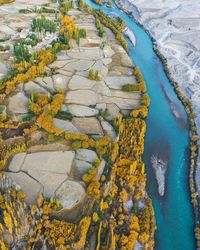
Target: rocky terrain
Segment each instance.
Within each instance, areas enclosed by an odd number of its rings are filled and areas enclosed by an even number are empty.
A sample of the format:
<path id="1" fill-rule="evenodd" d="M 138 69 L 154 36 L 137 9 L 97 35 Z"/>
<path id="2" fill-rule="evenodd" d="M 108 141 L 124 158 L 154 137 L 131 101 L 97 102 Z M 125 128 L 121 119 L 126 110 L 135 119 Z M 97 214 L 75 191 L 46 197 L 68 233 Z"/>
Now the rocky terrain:
<path id="1" fill-rule="evenodd" d="M 200 10 L 200 5 L 199 1 L 195 1 L 191 2 L 178 0 L 174 1 L 169 0 L 165 1 L 161 0 L 157 0 L 149 2 L 144 0 L 122 1 L 122 4 L 130 11 L 132 6 L 133 15 L 150 33 L 153 38 L 155 39 L 159 49 L 164 56 L 168 59 L 170 69 L 176 81 L 178 82 L 188 98 L 192 100 L 197 116 L 200 112 L 199 98 L 200 94 L 199 92 L 200 72 L 200 60 L 199 62 L 200 55 L 199 51 L 200 33 L 200 13 L 196 10 Z M 200 124 L 199 117 L 197 120 L 199 126 Z"/>
<path id="2" fill-rule="evenodd" d="M 148 111 L 149 100 L 143 78 L 138 68 L 134 68 L 132 61 L 128 55 L 123 37 L 120 32 L 120 20 L 110 20 L 119 30 L 118 37 L 101 24 L 97 24 L 95 17 L 96 13 L 86 6 L 73 8 L 70 0 L 63 3 L 40 2 L 36 8 L 45 7 L 42 13 L 43 17 L 35 9 L 36 3 L 23 2 L 19 0 L 12 4 L 0 6 L 4 17 L 0 20 L 2 49 L 0 53 L 2 65 L 0 91 L 1 110 L 0 115 L 1 148 L 0 153 L 0 211 L 3 215 L 0 221 L 0 236 L 4 239 L 0 243 L 0 248 L 21 249 L 28 246 L 32 249 L 92 249 L 100 245 L 109 249 L 120 249 L 122 245 L 128 249 L 143 247 L 153 247 L 154 243 L 153 239 L 155 224 L 151 202 L 145 191 L 146 181 L 144 167 L 141 159 L 144 149 L 145 121 Z M 30 42 L 29 34 L 34 34 L 40 38 L 31 38 L 32 45 L 15 47 L 17 42 Z M 33 28 L 35 16 L 39 18 L 37 29 L 34 33 Z M 122 90 L 129 85 L 134 90 L 128 91 Z M 45 27 L 46 31 L 38 31 L 41 25 Z M 15 16 L 16 25 L 13 24 L 12 16 Z M 116 241 L 115 234 L 122 240 Z M 99 35 L 100 28 L 103 35 Z M 4 19 L 8 14 L 8 20 Z"/>
<path id="3" fill-rule="evenodd" d="M 18 11 L 26 9 L 32 10 L 36 8 L 36 5 L 38 9 L 39 8 L 44 4 L 49 2 L 47 0 L 35 1 L 34 2 L 28 1 L 18 0 L 13 3 L 0 6 L 0 23 L 1 27 L 0 34 L 0 46 L 4 46 L 13 44 L 17 39 L 26 37 L 30 29 L 30 26 L 32 22 L 33 18 L 35 18 L 40 15 L 36 13 L 29 13 L 27 16 L 27 13 L 20 13 L 20 16 Z M 8 69 L 10 64 L 12 61 L 12 54 L 7 49 L 6 53 L 1 53 L 1 50 L 0 53 L 0 80 L 3 76 L 3 75 L 8 73 Z M 48 14 L 49 17 L 54 17 L 54 15 L 50 14 L 51 15 Z M 9 43 L 8 42 L 9 39 Z"/>
<path id="4" fill-rule="evenodd" d="M 58 88 L 63 90 L 65 94 L 64 102 L 61 111 L 70 113 L 73 117 L 70 121 L 60 117 L 52 119 L 55 127 L 63 131 L 69 131 L 73 133 L 93 135 L 96 138 L 100 138 L 104 135 L 110 136 L 114 142 L 116 139 L 116 134 L 114 129 L 108 121 L 117 118 L 120 113 L 125 115 L 129 114 L 131 110 L 138 107 L 140 103 L 141 93 L 126 93 L 121 90 L 122 86 L 128 82 L 137 83 L 132 69 L 133 65 L 131 60 L 119 44 L 115 43 L 115 39 L 111 32 L 107 29 L 107 45 L 101 50 L 99 45 L 103 42 L 98 36 L 94 22 L 94 18 L 90 16 L 86 16 L 76 21 L 77 26 L 87 30 L 87 39 L 82 39 L 79 48 L 75 41 L 71 41 L 71 49 L 66 52 L 60 52 L 57 56 L 57 60 L 48 66 L 49 70 L 56 67 L 57 72 L 55 75 L 36 79 L 18 87 L 9 98 L 7 107 L 3 107 L 14 119 L 20 120 L 28 114 L 29 110 L 29 99 L 32 94 L 49 94 Z M 81 155 L 75 156 L 75 152 L 71 151 L 66 151 L 66 147 L 60 145 L 55 145 L 55 152 L 52 145 L 50 153 L 47 148 L 40 146 L 39 149 L 30 149 L 30 154 L 20 153 L 14 156 L 9 166 L 7 174 L 27 193 L 27 201 L 32 203 L 36 202 L 38 196 L 42 192 L 46 198 L 55 196 L 57 190 L 62 189 L 63 183 L 68 185 L 66 180 L 71 176 L 81 182 L 83 174 L 88 172 L 97 157 L 96 153 L 88 150 L 80 151 Z M 85 192 L 83 187 L 71 181 L 69 187 L 68 195 L 73 198 L 71 206 L 75 206 L 77 201 L 81 200 Z M 88 79 L 89 70 L 91 67 L 99 72 L 100 80 L 97 81 Z M 72 17 L 82 14 L 77 10 L 69 11 L 68 15 Z M 107 121 L 101 116 L 102 112 L 106 112 L 106 117 Z M 65 151 L 56 151 L 59 149 Z M 65 201 L 69 198 L 65 197 Z"/>

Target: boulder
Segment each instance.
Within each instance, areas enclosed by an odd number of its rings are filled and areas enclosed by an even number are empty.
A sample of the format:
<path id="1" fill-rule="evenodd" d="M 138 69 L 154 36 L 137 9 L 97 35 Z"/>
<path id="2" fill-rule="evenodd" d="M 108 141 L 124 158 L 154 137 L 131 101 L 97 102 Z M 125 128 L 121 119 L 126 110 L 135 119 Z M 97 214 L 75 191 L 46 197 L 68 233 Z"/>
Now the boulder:
<path id="1" fill-rule="evenodd" d="M 55 193 L 56 191 L 67 178 L 67 175 L 64 174 L 60 174 L 43 171 L 38 171 L 32 170 L 34 171 L 29 171 L 29 175 L 35 179 L 42 184 L 43 188 L 43 194 L 45 198 L 50 198 L 55 196 Z"/>
<path id="2" fill-rule="evenodd" d="M 36 94 L 40 93 L 43 94 L 47 94 L 48 92 L 47 90 L 35 83 L 31 81 L 27 82 L 29 83 L 25 83 L 24 88 L 26 94 L 29 95 L 34 94 L 32 93 Z"/>
<path id="3" fill-rule="evenodd" d="M 73 115 L 79 117 L 89 117 L 98 115 L 99 112 L 98 109 L 92 108 L 85 106 L 73 104 L 69 104 L 71 105 L 67 105 L 66 109 Z"/>
<path id="4" fill-rule="evenodd" d="M 56 60 L 56 61 L 49 65 L 47 66 L 50 68 L 60 68 L 64 67 L 67 63 L 67 61 L 65 60 Z"/>
<path id="5" fill-rule="evenodd" d="M 74 75 L 70 81 L 68 87 L 70 87 L 68 88 L 72 90 L 83 89 L 93 89 L 91 88 L 95 85 L 96 81 L 91 80 L 82 76 L 76 75 Z"/>
<path id="6" fill-rule="evenodd" d="M 37 199 L 37 198 L 43 190 L 43 186 L 38 182 L 25 173 L 24 172 L 14 173 L 10 172 L 6 172 L 6 173 L 15 183 L 21 187 L 22 191 L 24 191 L 26 195 L 26 199 L 25 199 L 27 203 L 32 204 L 36 203 Z"/>
<path id="7" fill-rule="evenodd" d="M 121 53 L 121 64 L 126 67 L 133 67 L 133 64 L 131 59 L 128 55 L 127 53 Z"/>
<path id="8" fill-rule="evenodd" d="M 83 161 L 86 161 L 92 163 L 97 159 L 98 159 L 98 157 L 96 153 L 96 152 L 93 151 L 88 149 L 80 149 L 76 151 L 76 159 Z"/>
<path id="9" fill-rule="evenodd" d="M 120 112 L 120 111 L 119 107 L 115 104 L 111 103 L 108 103 L 107 106 L 107 111 L 109 114 L 109 119 L 112 119 L 110 120 L 115 119 L 118 117 L 118 116 Z"/>
<path id="10" fill-rule="evenodd" d="M 45 82 L 48 88 L 53 90 L 54 88 L 53 84 L 53 80 L 52 77 L 44 77 L 43 80 L 44 84 Z"/>
<path id="11" fill-rule="evenodd" d="M 98 98 L 97 94 L 94 92 L 90 90 L 77 90 L 75 91 L 68 91 L 65 98 L 65 103 L 68 104 L 77 104 L 89 106 L 92 105 L 96 105 Z"/>
<path id="12" fill-rule="evenodd" d="M 96 61 L 97 62 L 93 65 L 93 69 L 96 71 L 98 71 L 99 75 L 99 76 L 101 79 L 106 77 L 108 73 L 108 68 L 104 66 L 103 62 L 101 61 L 103 60 L 100 60 Z"/>
<path id="13" fill-rule="evenodd" d="M 137 82 L 135 77 L 133 76 L 107 76 L 105 80 L 105 81 L 109 88 L 113 89 L 117 89 L 121 90 L 123 85 L 128 84 L 136 84 Z"/>
<path id="14" fill-rule="evenodd" d="M 72 124 L 73 123 L 67 120 L 63 120 L 55 118 L 53 120 L 53 125 L 57 128 L 64 131 L 69 131 L 73 133 L 80 133 L 78 129 Z"/>
<path id="15" fill-rule="evenodd" d="M 73 71 L 71 72 L 78 71 L 83 71 L 87 70 L 93 66 L 94 62 L 95 61 L 87 60 L 77 60 L 79 61 L 69 63 L 62 68 L 67 71 Z"/>
<path id="16" fill-rule="evenodd" d="M 69 58 L 71 57 L 67 56 L 66 51 L 62 51 L 58 53 L 57 54 L 57 61 L 65 61 L 66 63 L 66 60 L 71 59 Z"/>
<path id="17" fill-rule="evenodd" d="M 66 90 L 68 83 L 70 79 L 70 77 L 68 76 L 63 75 L 59 74 L 57 74 L 53 76 L 54 87 L 55 89 L 57 88 L 61 89 Z"/>
<path id="18" fill-rule="evenodd" d="M 97 81 L 97 82 L 94 86 L 92 90 L 97 94 L 102 95 L 111 96 L 111 91 L 105 83 L 104 81 Z"/>
<path id="19" fill-rule="evenodd" d="M 108 122 L 103 120 L 102 122 L 101 120 L 101 125 L 106 135 L 107 135 L 113 140 L 111 141 L 115 141 L 117 136 L 115 131 L 113 127 Z"/>
<path id="20" fill-rule="evenodd" d="M 112 61 L 112 59 L 110 58 L 103 58 L 102 61 L 104 65 L 109 65 Z"/>
<path id="21" fill-rule="evenodd" d="M 100 58 L 101 56 L 101 52 L 99 47 L 89 48 L 84 47 L 83 49 L 83 46 L 80 50 L 79 48 L 77 49 L 72 49 L 67 52 L 68 55 L 72 58 L 79 59 L 83 59 L 96 60 Z"/>
<path id="22" fill-rule="evenodd" d="M 106 45 L 103 50 L 105 58 L 109 58 L 113 56 L 115 54 L 114 50 L 112 50 L 110 46 Z"/>
<path id="23" fill-rule="evenodd" d="M 63 208 L 66 209 L 71 209 L 78 205 L 82 200 L 85 196 L 85 190 L 82 185 L 78 182 L 69 180 L 67 180 L 60 186 L 56 192 L 56 196 L 59 200 L 61 203 Z"/>
<path id="24" fill-rule="evenodd" d="M 138 108 L 140 104 L 140 99 L 138 99 L 137 95 L 136 98 L 132 99 L 128 99 L 117 97 L 112 97 L 102 96 L 102 98 L 101 102 L 108 104 L 112 104 L 111 103 L 115 104 L 121 109 L 130 110 Z"/>
<path id="25" fill-rule="evenodd" d="M 100 124 L 97 118 L 92 117 L 90 118 L 73 118 L 72 123 L 79 129 L 81 133 L 86 134 L 92 134 L 103 135 L 103 132 Z"/>
<path id="26" fill-rule="evenodd" d="M 64 174 L 66 175 L 70 173 L 71 167 L 75 156 L 75 152 L 73 151 L 63 151 L 65 152 L 60 151 L 57 151 L 53 152 L 40 152 L 29 154 L 27 154 L 27 155 L 21 169 L 24 171 L 29 172 L 34 170 L 35 171 L 45 171 L 60 174 Z"/>
<path id="27" fill-rule="evenodd" d="M 24 114 L 28 113 L 29 107 L 29 99 L 22 93 L 17 93 L 17 94 L 9 98 L 8 107 L 9 110 L 14 114 Z"/>
<path id="28" fill-rule="evenodd" d="M 8 168 L 10 170 L 8 171 L 15 172 L 19 172 L 21 169 L 23 163 L 26 156 L 26 153 L 19 153 L 15 155 L 14 156 L 11 161 Z"/>
<path id="29" fill-rule="evenodd" d="M 104 103 L 97 103 L 97 105 L 95 106 L 98 110 L 102 111 L 106 111 L 106 104 Z"/>
<path id="30" fill-rule="evenodd" d="M 91 164 L 85 161 L 79 160 L 75 160 L 74 163 L 71 174 L 72 174 L 73 177 L 78 180 L 82 180 L 83 175 L 88 173 L 88 172 L 92 166 Z"/>
<path id="31" fill-rule="evenodd" d="M 109 70 L 110 75 L 125 75 L 129 76 L 133 75 L 133 69 L 131 68 L 120 66 L 113 66 L 110 70 L 110 72 Z"/>
<path id="32" fill-rule="evenodd" d="M 141 92 L 128 92 L 117 90 L 111 90 L 111 96 L 116 97 L 127 99 L 140 99 L 141 97 Z"/>

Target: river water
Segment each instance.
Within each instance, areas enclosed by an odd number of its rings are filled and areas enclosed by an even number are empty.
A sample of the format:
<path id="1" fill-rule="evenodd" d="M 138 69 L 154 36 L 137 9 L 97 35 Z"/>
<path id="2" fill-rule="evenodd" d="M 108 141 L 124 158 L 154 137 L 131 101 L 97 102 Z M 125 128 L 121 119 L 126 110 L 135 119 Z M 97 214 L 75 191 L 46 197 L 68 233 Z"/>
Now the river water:
<path id="1" fill-rule="evenodd" d="M 104 6 L 99 6 L 95 4 L 90 0 L 85 1 L 93 8 L 103 9 L 107 14 L 120 16 L 126 23 L 130 30 L 134 32 L 136 39 L 136 46 L 134 47 L 129 40 L 129 53 L 135 65 L 139 67 L 147 84 L 147 91 L 151 99 L 151 103 L 147 120 L 147 132 L 145 140 L 145 152 L 143 158 L 146 167 L 147 179 L 147 190 L 148 194 L 152 200 L 155 213 L 157 228 L 155 236 L 155 250 L 191 250 L 195 249 L 194 227 L 194 217 L 191 202 L 190 204 L 189 181 L 189 129 L 187 117 L 182 104 L 177 97 L 172 86 L 169 81 L 163 69 L 163 65 L 154 52 L 152 42 L 148 34 L 140 27 L 126 14 L 114 5 L 111 9 Z M 158 191 L 158 183 L 156 179 L 155 170 L 152 165 L 152 156 L 166 163 L 165 184 L 164 196 L 161 196 Z"/>

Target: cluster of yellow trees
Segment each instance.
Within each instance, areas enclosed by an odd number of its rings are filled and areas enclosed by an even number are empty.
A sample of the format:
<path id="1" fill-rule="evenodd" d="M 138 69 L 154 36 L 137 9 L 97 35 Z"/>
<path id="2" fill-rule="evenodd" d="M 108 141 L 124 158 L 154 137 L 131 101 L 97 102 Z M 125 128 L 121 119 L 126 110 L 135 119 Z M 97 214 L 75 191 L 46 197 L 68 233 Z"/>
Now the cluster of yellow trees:
<path id="1" fill-rule="evenodd" d="M 45 66 L 53 62 L 56 58 L 54 53 L 52 49 L 48 49 L 46 50 L 41 50 L 34 55 L 36 62 L 32 63 L 23 61 L 18 64 L 14 64 L 13 66 L 13 70 L 17 70 L 18 73 L 12 77 L 8 77 L 0 81 L 0 92 L 2 93 L 0 96 L 2 100 L 4 98 L 14 90 L 18 84 L 25 83 L 36 78 L 44 75 L 46 71 Z"/>
<path id="2" fill-rule="evenodd" d="M 61 23 L 60 34 L 63 34 L 69 38 L 67 39 L 73 38 L 73 34 L 74 34 L 76 28 L 74 23 L 70 17 L 68 16 L 61 16 Z"/>
<path id="3" fill-rule="evenodd" d="M 7 194 L 0 193 L 0 209 L 2 217 L 1 216 L 0 227 L 0 249 L 5 250 L 6 250 L 10 249 L 7 243 L 8 241 L 11 242 L 17 239 L 17 235 L 22 233 L 24 231 L 23 230 L 21 226 L 21 218 L 23 207 L 25 207 L 25 203 L 24 205 L 23 202 L 25 197 L 24 193 L 20 191 L 10 190 L 9 195 Z M 3 179 L 3 175 L 1 172 L 0 174 L 0 181 L 2 177 Z"/>
<path id="4" fill-rule="evenodd" d="M 1 143 L 0 148 L 0 171 L 1 171 L 6 167 L 8 159 L 14 154 L 21 152 L 22 152 L 26 151 L 26 147 L 27 148 L 24 140 L 20 139 L 17 139 L 12 142 L 13 143 L 5 142 Z"/>
<path id="5" fill-rule="evenodd" d="M 104 199 L 113 205 L 108 208 L 110 211 L 109 217 L 111 218 L 110 224 L 112 224 L 113 235 L 109 242 L 113 242 L 109 249 L 133 249 L 136 239 L 150 247 L 149 244 L 153 244 L 153 237 L 155 228 L 153 211 L 151 203 L 144 191 L 146 183 L 144 165 L 141 160 L 141 155 L 143 154 L 144 146 L 144 137 L 146 129 L 145 121 L 139 118 L 125 119 L 119 117 L 116 123 L 119 129 L 120 137 L 118 144 L 118 146 L 113 146 L 112 156 L 112 160 L 114 160 L 111 170 L 110 181 L 113 184 Z M 144 210 L 133 211 L 130 213 L 125 204 L 131 200 L 135 205 L 140 200 L 145 200 L 146 204 Z M 105 242 L 103 238 L 101 242 Z"/>
<path id="6" fill-rule="evenodd" d="M 58 93 L 53 96 L 51 96 L 47 94 L 33 94 L 30 103 L 30 109 L 34 114 L 38 116 L 36 121 L 36 125 L 40 128 L 42 128 L 48 132 L 48 133 L 52 133 L 56 135 L 59 135 L 63 133 L 63 131 L 58 129 L 54 127 L 53 123 L 53 119 L 60 110 L 62 106 L 64 99 L 64 93 L 60 90 L 58 90 Z"/>
<path id="7" fill-rule="evenodd" d="M 59 206 L 59 202 L 55 199 L 48 202 L 44 200 L 43 195 L 39 195 L 37 204 L 28 206 L 24 201 L 25 197 L 24 192 L 12 190 L 0 195 L 0 209 L 2 212 L 2 219 L 0 223 L 0 250 L 6 250 L 10 249 L 10 243 L 18 241 L 20 235 L 26 239 L 28 245 L 28 249 L 38 249 L 36 244 L 40 241 L 45 241 L 48 246 L 52 249 L 61 250 L 65 250 L 67 249 L 72 250 L 83 249 L 84 245 L 85 245 L 87 233 L 91 222 L 91 218 L 87 216 L 81 219 L 78 224 L 74 224 L 61 221 L 55 219 L 51 220 L 50 217 L 51 212 L 56 210 Z M 0 174 L 0 181 L 3 176 L 4 175 Z M 31 227 L 31 232 L 29 231 Z"/>
<path id="8" fill-rule="evenodd" d="M 99 154 L 99 157 L 104 157 L 110 166 L 110 174 L 106 176 L 103 174 L 100 180 L 97 179 L 98 169 L 101 160 L 97 160 L 95 166 L 89 170 L 89 172 L 82 177 L 87 186 L 87 193 L 94 201 L 95 211 L 91 214 L 92 224 L 96 228 L 96 232 L 98 236 L 97 249 L 133 249 L 136 239 L 147 247 L 152 247 L 154 243 L 153 239 L 155 228 L 154 215 L 152 205 L 145 192 L 146 181 L 144 165 L 141 160 L 141 156 L 144 150 L 144 137 L 146 130 L 145 121 L 140 118 L 140 111 L 135 110 L 134 118 L 124 119 L 120 116 L 115 123 L 118 129 L 120 137 L 119 142 L 111 143 L 110 139 L 105 137 L 97 141 L 86 135 L 80 135 L 66 132 L 65 138 L 73 143 L 78 141 L 81 148 L 84 142 L 86 142 L 85 146 L 97 151 L 98 146 L 107 147 L 103 154 Z M 138 208 L 134 211 L 130 212 L 125 204 L 130 200 L 136 205 L 141 199 L 146 204 L 142 210 Z"/>
<path id="9" fill-rule="evenodd" d="M 0 0 L 0 5 L 1 5 L 14 2 L 16 0 Z"/>

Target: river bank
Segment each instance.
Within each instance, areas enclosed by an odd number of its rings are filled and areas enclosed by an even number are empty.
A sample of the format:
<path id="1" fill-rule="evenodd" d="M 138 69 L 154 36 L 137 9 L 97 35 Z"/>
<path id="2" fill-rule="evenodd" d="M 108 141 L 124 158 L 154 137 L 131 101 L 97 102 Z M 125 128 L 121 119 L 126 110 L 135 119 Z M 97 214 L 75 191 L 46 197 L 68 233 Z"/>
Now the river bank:
<path id="1" fill-rule="evenodd" d="M 196 117 L 192 109 L 192 103 L 185 96 L 181 90 L 178 83 L 175 81 L 170 71 L 167 60 L 160 51 L 157 46 L 156 41 L 152 36 L 150 32 L 139 22 L 138 21 L 130 11 L 126 10 L 120 2 L 121 1 L 115 1 L 116 5 L 126 13 L 131 16 L 138 25 L 139 25 L 147 32 L 151 39 L 153 44 L 153 48 L 155 52 L 160 59 L 163 65 L 164 69 L 164 70 L 178 97 L 181 101 L 185 108 L 186 113 L 187 111 L 190 127 L 190 172 L 188 177 L 189 179 L 189 184 L 191 195 L 191 201 L 193 205 L 196 225 L 195 232 L 195 236 L 197 240 L 197 247 L 199 247 L 200 246 L 199 235 L 198 233 L 200 225 L 200 202 L 198 198 L 198 194 L 199 190 L 198 190 L 196 182 L 199 181 L 196 178 L 197 169 L 198 163 L 197 164 L 199 152 L 198 147 L 198 142 L 197 138 L 198 138 L 196 122 L 195 121 L 195 117 Z"/>

